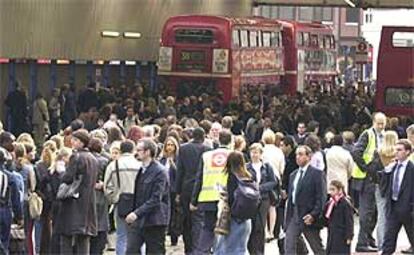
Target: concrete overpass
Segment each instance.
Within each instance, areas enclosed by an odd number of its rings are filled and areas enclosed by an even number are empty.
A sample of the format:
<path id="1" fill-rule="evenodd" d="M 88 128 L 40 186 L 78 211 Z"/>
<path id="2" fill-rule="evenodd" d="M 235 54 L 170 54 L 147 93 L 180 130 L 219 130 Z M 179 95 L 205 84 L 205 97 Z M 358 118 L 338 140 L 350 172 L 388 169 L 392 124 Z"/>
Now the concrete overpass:
<path id="1" fill-rule="evenodd" d="M 324 6 L 347 7 L 355 7 L 367 9 L 368 8 L 414 8 L 414 0 L 254 0 L 254 5 L 262 5 L 266 4 L 271 5 L 278 5 L 301 6 Z"/>

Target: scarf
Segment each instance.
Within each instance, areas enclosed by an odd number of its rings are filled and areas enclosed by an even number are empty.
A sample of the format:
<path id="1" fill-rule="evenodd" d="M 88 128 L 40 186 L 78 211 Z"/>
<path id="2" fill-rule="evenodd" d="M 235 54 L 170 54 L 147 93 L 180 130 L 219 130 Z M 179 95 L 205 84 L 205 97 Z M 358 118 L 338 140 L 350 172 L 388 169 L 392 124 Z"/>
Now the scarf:
<path id="1" fill-rule="evenodd" d="M 344 195 L 342 192 L 330 198 L 325 215 L 326 219 L 328 219 L 329 221 L 332 212 L 334 208 L 340 200 L 340 199 L 344 197 Z"/>

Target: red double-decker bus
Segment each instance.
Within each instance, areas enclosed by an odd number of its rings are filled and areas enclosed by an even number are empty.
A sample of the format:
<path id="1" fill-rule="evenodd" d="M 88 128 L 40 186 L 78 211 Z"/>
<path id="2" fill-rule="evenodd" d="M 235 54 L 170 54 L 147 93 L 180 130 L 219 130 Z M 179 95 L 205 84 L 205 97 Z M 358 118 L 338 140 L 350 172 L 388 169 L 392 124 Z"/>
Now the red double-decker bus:
<path id="1" fill-rule="evenodd" d="M 158 72 L 178 94 L 178 96 L 194 94 L 195 90 L 207 88 L 218 90 L 223 93 L 224 102 L 228 102 L 233 97 L 237 96 L 244 85 L 254 85 L 265 84 L 277 86 L 280 82 L 280 78 L 284 73 L 283 47 L 282 43 L 281 24 L 277 21 L 258 17 L 246 18 L 236 18 L 220 16 L 194 15 L 170 17 L 164 26 L 161 38 L 161 46 L 159 51 Z"/>
<path id="2" fill-rule="evenodd" d="M 283 80 L 285 92 L 292 95 L 298 91 L 302 92 L 306 86 L 313 84 L 318 84 L 323 87 L 327 88 L 335 83 L 335 78 L 337 75 L 336 61 L 337 57 L 336 43 L 332 28 L 330 26 L 319 23 L 306 23 L 291 21 L 280 21 L 283 25 L 283 32 L 282 32 L 285 57 L 285 76 Z"/>
<path id="3" fill-rule="evenodd" d="M 382 111 L 388 115 L 398 116 L 403 115 L 414 117 L 414 27 L 396 27 L 384 26 L 382 30 L 381 38 L 378 57 L 377 74 L 377 81 L 375 98 L 376 108 L 378 111 Z"/>

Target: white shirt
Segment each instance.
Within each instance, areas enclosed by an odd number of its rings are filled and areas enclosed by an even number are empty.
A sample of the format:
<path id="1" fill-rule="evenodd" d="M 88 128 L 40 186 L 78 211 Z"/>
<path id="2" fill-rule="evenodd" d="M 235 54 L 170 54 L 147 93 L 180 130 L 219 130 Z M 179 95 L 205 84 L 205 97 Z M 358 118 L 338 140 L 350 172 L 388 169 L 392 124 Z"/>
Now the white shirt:
<path id="1" fill-rule="evenodd" d="M 401 185 L 403 180 L 406 169 L 407 163 L 408 163 L 408 159 L 406 159 L 406 160 L 402 162 L 398 162 L 396 165 L 396 167 L 399 165 L 401 165 L 399 170 L 398 173 L 399 177 L 398 175 L 399 184 L 398 182 L 399 191 L 401 189 Z M 396 168 L 394 174 L 393 175 L 393 179 L 394 181 L 397 173 L 397 171 L 399 169 Z"/>
<path id="2" fill-rule="evenodd" d="M 256 163 L 252 163 L 252 166 L 256 173 L 256 177 L 257 183 L 260 183 L 261 179 L 261 168 L 263 164 L 261 163 L 263 162 L 260 162 Z"/>
<path id="3" fill-rule="evenodd" d="M 281 179 L 281 177 L 284 171 L 285 167 L 285 157 L 282 150 L 274 145 L 272 144 L 266 144 L 264 147 L 262 156 L 263 160 L 264 163 L 268 163 L 272 166 L 275 176 Z"/>
<path id="4" fill-rule="evenodd" d="M 317 168 L 319 170 L 323 171 L 325 168 L 324 157 L 321 151 L 317 151 L 312 155 L 310 163 L 311 166 Z"/>

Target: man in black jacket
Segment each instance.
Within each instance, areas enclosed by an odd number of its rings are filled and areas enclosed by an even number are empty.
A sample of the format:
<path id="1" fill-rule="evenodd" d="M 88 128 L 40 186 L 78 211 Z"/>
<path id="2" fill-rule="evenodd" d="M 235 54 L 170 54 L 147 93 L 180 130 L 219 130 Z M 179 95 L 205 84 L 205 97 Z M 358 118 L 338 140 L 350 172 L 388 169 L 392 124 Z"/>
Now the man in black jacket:
<path id="1" fill-rule="evenodd" d="M 309 243 L 311 248 L 315 254 L 326 254 L 319 234 L 319 230 L 315 225 L 323 210 L 323 205 L 326 200 L 326 186 L 323 172 L 310 166 L 310 162 L 312 151 L 308 146 L 299 146 L 296 150 L 296 161 L 299 168 L 291 174 L 290 179 L 286 218 L 285 220 L 286 226 L 286 233 L 285 250 L 286 254 L 296 254 L 297 243 L 302 232 Z"/>
<path id="2" fill-rule="evenodd" d="M 205 131 L 201 128 L 195 128 L 192 133 L 193 137 L 192 141 L 181 146 L 179 152 L 177 165 L 176 190 L 177 196 L 175 201 L 182 206 L 183 216 L 183 235 L 185 250 L 185 254 L 191 254 L 196 245 L 198 239 L 198 235 L 201 231 L 202 223 L 202 214 L 199 210 L 191 212 L 189 208 L 191 199 L 192 192 L 196 178 L 196 174 L 200 163 L 202 154 L 210 148 L 204 144 Z"/>
<path id="3" fill-rule="evenodd" d="M 133 211 L 127 216 L 125 220 L 130 226 L 128 231 L 127 246 L 127 254 L 140 254 L 140 248 L 145 242 L 147 254 L 165 254 L 165 236 L 166 228 L 169 222 L 170 213 L 169 180 L 167 169 L 156 160 L 154 159 L 157 154 L 157 146 L 155 142 L 147 138 L 139 141 L 137 146 L 138 158 L 142 161 L 143 165 L 139 171 L 135 181 L 135 187 L 133 203 Z"/>

